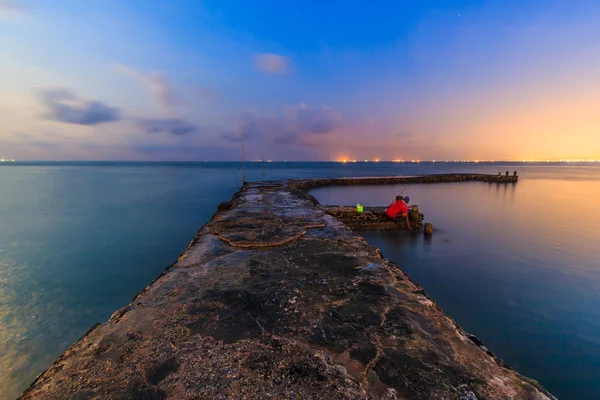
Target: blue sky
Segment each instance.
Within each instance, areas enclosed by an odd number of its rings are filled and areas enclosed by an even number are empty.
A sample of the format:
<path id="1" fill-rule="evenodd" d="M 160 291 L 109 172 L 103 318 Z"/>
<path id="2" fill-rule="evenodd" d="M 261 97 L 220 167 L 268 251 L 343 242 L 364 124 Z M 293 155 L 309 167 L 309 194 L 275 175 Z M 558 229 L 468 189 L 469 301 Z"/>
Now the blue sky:
<path id="1" fill-rule="evenodd" d="M 498 159 L 600 158 L 600 2 L 587 0 L 473 1 L 329 1 L 325 2 L 102 0 L 70 1 L 0 0 L 0 158 L 66 160 L 236 160 L 240 152 L 240 130 L 244 133 L 248 159 L 315 160 L 326 158 L 327 148 L 335 159 Z"/>

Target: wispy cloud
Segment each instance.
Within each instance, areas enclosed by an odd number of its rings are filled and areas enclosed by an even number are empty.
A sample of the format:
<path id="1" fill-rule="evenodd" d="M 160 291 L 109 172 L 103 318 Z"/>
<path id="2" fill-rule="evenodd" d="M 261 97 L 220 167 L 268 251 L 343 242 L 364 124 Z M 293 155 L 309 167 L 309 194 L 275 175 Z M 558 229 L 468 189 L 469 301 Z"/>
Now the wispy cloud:
<path id="1" fill-rule="evenodd" d="M 145 86 L 152 96 L 155 102 L 164 114 L 173 117 L 176 115 L 177 108 L 194 107 L 200 103 L 217 101 L 219 97 L 219 92 L 213 88 L 196 84 L 189 85 L 182 89 L 178 90 L 162 71 L 142 72 L 120 64 L 113 64 L 113 69 L 124 76 L 132 77 Z"/>
<path id="2" fill-rule="evenodd" d="M 200 130 L 197 126 L 181 118 L 173 118 L 171 119 L 141 119 L 138 121 L 138 125 L 144 132 L 149 134 L 158 133 L 166 133 L 172 135 L 178 135 L 178 136 L 196 133 Z"/>
<path id="3" fill-rule="evenodd" d="M 213 88 L 202 86 L 196 86 L 192 88 L 192 95 L 193 99 L 200 101 L 213 101 L 218 100 L 219 96 L 219 92 Z"/>
<path id="4" fill-rule="evenodd" d="M 12 19 L 14 17 L 18 17 L 24 15 L 27 7 L 24 3 L 19 1 L 13 0 L 0 0 L 0 18 Z"/>
<path id="5" fill-rule="evenodd" d="M 24 6 L 22 2 L 20 2 L 13 0 L 0 0 L 0 10 L 5 11 L 19 11 L 23 10 Z"/>
<path id="6" fill-rule="evenodd" d="M 341 119 L 340 114 L 328 107 L 320 107 L 312 108 L 302 103 L 301 105 L 292 109 L 292 114 L 298 126 L 299 133 L 311 133 L 320 134 L 329 133 L 337 127 Z"/>
<path id="7" fill-rule="evenodd" d="M 144 73 L 127 67 L 120 64 L 115 64 L 114 69 L 118 72 L 124 75 L 136 78 L 146 86 L 158 104 L 166 114 L 172 114 L 175 108 L 180 102 L 180 100 L 176 94 L 174 88 L 161 71 L 153 71 L 148 73 Z"/>
<path id="8" fill-rule="evenodd" d="M 132 77 L 142 83 L 149 91 L 160 108 L 163 112 L 163 118 L 152 118 L 144 117 L 135 119 L 135 125 L 143 132 L 147 134 L 164 134 L 178 136 L 194 134 L 201 130 L 198 125 L 190 121 L 185 112 L 196 107 L 203 101 L 214 101 L 219 95 L 216 90 L 206 87 L 195 85 L 189 86 L 185 92 L 187 96 L 181 95 L 161 71 L 146 73 L 115 63 L 112 67 L 118 72 L 126 76 Z M 202 131 L 212 131 L 203 126 Z"/>
<path id="9" fill-rule="evenodd" d="M 188 160 L 204 159 L 221 160 L 225 157 L 228 158 L 237 153 L 237 149 L 233 150 L 223 147 L 211 145 L 189 144 L 184 146 L 180 145 L 156 144 L 141 143 L 131 146 L 135 151 L 141 153 L 162 159 L 175 160 L 179 159 Z"/>
<path id="10" fill-rule="evenodd" d="M 44 133 L 40 136 L 31 135 L 27 133 L 18 132 L 13 134 L 13 137 L 17 139 L 20 142 L 28 146 L 43 148 L 54 148 L 59 147 L 62 145 L 59 141 L 53 140 L 48 140 L 47 138 L 55 135 L 51 133 Z"/>
<path id="11" fill-rule="evenodd" d="M 39 89 L 38 94 L 47 109 L 46 118 L 60 122 L 83 125 L 95 125 L 104 123 L 117 121 L 121 119 L 121 111 L 117 108 L 111 107 L 97 100 L 87 100 L 79 97 L 70 90 L 63 88 Z"/>
<path id="12" fill-rule="evenodd" d="M 275 54 L 262 53 L 255 55 L 254 60 L 255 66 L 260 70 L 266 73 L 273 74 L 284 74 L 290 72 L 292 67 L 292 62 L 290 58 L 283 56 Z"/>
<path id="13" fill-rule="evenodd" d="M 264 116 L 251 113 L 245 113 L 241 115 L 241 128 L 244 134 L 245 139 L 250 140 L 257 138 L 279 144 L 294 144 L 305 145 L 309 143 L 305 140 L 309 135 L 324 135 L 332 132 L 341 127 L 342 119 L 341 115 L 330 107 L 311 107 L 305 104 L 286 107 L 280 115 L 270 116 Z M 242 139 L 240 133 L 224 135 L 226 139 L 232 142 L 238 142 Z"/>

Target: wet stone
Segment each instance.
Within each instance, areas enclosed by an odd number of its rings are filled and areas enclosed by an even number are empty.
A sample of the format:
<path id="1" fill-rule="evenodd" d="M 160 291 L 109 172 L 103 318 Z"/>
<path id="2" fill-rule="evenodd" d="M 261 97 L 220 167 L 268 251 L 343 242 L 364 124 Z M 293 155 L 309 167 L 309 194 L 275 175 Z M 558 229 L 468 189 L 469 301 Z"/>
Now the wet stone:
<path id="1" fill-rule="evenodd" d="M 191 335 L 209 336 L 217 340 L 220 340 L 227 344 L 249 339 L 257 338 L 261 333 L 260 327 L 257 321 L 248 312 L 231 310 L 224 309 L 217 312 L 209 313 L 195 321 L 186 325 Z"/>
<path id="2" fill-rule="evenodd" d="M 360 361 L 365 365 L 366 365 L 370 362 L 375 359 L 378 353 L 378 348 L 373 344 L 368 342 L 364 342 L 357 345 L 357 347 L 352 349 L 350 353 L 350 356 Z"/>
<path id="3" fill-rule="evenodd" d="M 172 373 L 177 371 L 179 367 L 179 364 L 174 356 L 165 361 L 159 364 L 146 369 L 145 374 L 148 381 L 153 385 L 157 385 Z"/>
<path id="4" fill-rule="evenodd" d="M 395 349 L 384 349 L 383 355 L 376 364 L 374 368 L 383 382 L 396 389 L 398 393 L 409 398 L 420 399 L 428 399 L 435 398 L 434 392 L 442 390 L 452 391 L 456 387 L 465 383 L 475 384 L 477 379 L 455 366 L 443 364 L 435 352 L 427 351 L 417 357 L 411 356 Z"/>

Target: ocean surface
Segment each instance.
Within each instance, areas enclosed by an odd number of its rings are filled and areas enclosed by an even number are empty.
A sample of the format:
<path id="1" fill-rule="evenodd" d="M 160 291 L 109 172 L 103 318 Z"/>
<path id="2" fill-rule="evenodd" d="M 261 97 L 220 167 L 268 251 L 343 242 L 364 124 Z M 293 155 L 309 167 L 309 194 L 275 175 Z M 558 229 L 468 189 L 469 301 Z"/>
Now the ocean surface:
<path id="1" fill-rule="evenodd" d="M 535 379 L 561 399 L 600 399 L 600 164 L 405 163 L 272 163 L 247 163 L 244 172 L 248 180 L 342 176 L 411 175 L 431 173 L 518 171 L 521 178 L 517 184 L 462 183 L 408 186 L 404 191 L 434 225 L 435 235 L 427 241 L 420 232 L 364 232 L 365 238 L 398 264 L 462 327 L 481 338 L 487 347 L 520 372 Z M 0 400 L 15 398 L 69 346 L 97 322 L 107 321 L 113 311 L 125 305 L 185 249 L 199 227 L 211 218 L 219 202 L 230 200 L 243 174 L 239 163 L 39 163 L 0 164 Z M 327 187 L 311 192 L 324 204 L 388 205 L 403 187 Z"/>

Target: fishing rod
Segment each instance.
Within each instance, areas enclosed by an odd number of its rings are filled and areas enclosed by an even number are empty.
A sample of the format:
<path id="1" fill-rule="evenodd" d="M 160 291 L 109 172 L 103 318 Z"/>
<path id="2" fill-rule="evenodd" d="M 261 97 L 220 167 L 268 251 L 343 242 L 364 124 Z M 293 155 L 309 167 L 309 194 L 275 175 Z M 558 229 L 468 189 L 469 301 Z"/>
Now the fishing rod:
<path id="1" fill-rule="evenodd" d="M 408 184 L 407 184 L 398 195 L 399 196 L 401 196 L 404 191 L 405 191 L 408 186 Z M 395 201 L 396 200 L 392 201 L 388 207 L 389 208 Z"/>
<path id="2" fill-rule="evenodd" d="M 235 182 L 236 189 L 237 191 L 239 187 L 238 185 L 237 170 L 236 166 L 235 168 L 234 166 Z"/>
<path id="3" fill-rule="evenodd" d="M 244 131 L 242 126 L 240 126 L 241 146 L 241 156 L 242 168 L 241 166 L 242 172 L 242 176 L 241 180 L 243 186 L 246 180 L 245 171 L 245 162 L 244 143 Z"/>
<path id="4" fill-rule="evenodd" d="M 406 189 L 408 186 L 408 184 L 406 185 L 405 186 L 399 194 L 399 195 L 403 195 L 402 194 Z"/>

